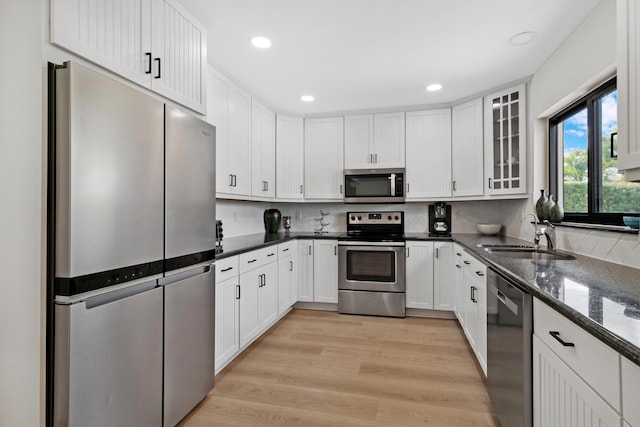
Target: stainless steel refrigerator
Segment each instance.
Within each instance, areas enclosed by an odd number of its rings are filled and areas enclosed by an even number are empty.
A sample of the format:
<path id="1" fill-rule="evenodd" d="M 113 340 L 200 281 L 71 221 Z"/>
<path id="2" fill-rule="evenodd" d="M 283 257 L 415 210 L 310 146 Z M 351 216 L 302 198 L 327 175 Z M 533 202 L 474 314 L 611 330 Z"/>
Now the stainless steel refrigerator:
<path id="1" fill-rule="evenodd" d="M 56 183 L 50 186 L 55 202 L 49 209 L 50 223 L 55 225 L 50 260 L 55 274 L 49 286 L 53 287 L 52 348 L 50 401 L 53 425 L 170 426 L 182 419 L 214 385 L 214 356 L 215 128 L 207 123 L 127 85 L 75 63 L 67 63 L 51 72 L 55 112 L 52 118 L 54 142 L 48 155 L 55 157 L 55 172 L 49 175 Z"/>

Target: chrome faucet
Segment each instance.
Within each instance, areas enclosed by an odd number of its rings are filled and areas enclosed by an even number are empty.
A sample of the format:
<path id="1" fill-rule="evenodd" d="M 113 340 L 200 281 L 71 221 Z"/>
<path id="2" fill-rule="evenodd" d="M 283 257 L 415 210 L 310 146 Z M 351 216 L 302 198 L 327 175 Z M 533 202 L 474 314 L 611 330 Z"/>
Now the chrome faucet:
<path id="1" fill-rule="evenodd" d="M 538 250 L 539 248 L 540 237 L 543 235 L 543 231 L 539 230 L 538 227 L 538 222 L 539 222 L 538 218 L 535 214 L 531 213 L 527 213 L 522 219 L 523 221 L 527 219 L 526 218 L 530 216 L 534 218 L 534 238 L 533 240 L 535 249 Z"/>
<path id="2" fill-rule="evenodd" d="M 547 225 L 544 229 L 544 233 L 547 243 L 547 249 L 550 250 L 555 250 L 556 246 L 556 241 L 555 226 L 554 226 L 547 220 L 542 221 Z"/>

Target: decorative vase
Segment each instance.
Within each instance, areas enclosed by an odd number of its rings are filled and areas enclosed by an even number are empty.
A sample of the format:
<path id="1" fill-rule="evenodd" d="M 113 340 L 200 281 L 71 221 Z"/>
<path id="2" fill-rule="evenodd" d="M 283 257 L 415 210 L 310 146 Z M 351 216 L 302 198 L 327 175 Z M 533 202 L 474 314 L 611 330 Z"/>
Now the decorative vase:
<path id="1" fill-rule="evenodd" d="M 268 209 L 264 211 L 263 217 L 264 219 L 264 224 L 266 233 L 277 233 L 278 229 L 279 229 L 282 217 L 280 211 L 276 209 Z"/>
<path id="2" fill-rule="evenodd" d="M 551 208 L 552 208 L 554 204 L 553 195 L 549 195 L 548 199 L 544 205 L 542 218 L 538 218 L 541 220 L 549 220 L 551 219 L 550 215 Z"/>
<path id="3" fill-rule="evenodd" d="M 550 220 L 553 222 L 561 222 L 564 216 L 564 211 L 562 206 L 557 202 L 556 202 L 550 210 Z"/>
<path id="4" fill-rule="evenodd" d="M 535 206 L 536 214 L 539 220 L 543 220 L 544 211 L 544 206 L 547 202 L 548 200 L 544 193 L 544 189 L 541 189 L 541 195 L 539 199 L 537 201 Z"/>

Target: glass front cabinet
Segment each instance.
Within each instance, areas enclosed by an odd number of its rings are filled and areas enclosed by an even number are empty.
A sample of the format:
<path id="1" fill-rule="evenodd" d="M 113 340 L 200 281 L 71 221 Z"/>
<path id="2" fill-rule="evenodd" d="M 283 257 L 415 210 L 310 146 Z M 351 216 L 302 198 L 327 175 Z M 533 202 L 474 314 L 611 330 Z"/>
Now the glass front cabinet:
<path id="1" fill-rule="evenodd" d="M 512 88 L 500 91 L 484 98 L 485 136 L 485 194 L 495 195 L 526 193 L 526 100 L 525 85 L 523 84 Z"/>

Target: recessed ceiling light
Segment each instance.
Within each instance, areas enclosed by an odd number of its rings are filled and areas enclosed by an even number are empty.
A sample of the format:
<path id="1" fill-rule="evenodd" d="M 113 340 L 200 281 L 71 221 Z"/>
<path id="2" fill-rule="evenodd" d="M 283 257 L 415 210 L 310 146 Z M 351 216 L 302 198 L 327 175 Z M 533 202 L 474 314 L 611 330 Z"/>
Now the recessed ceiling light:
<path id="1" fill-rule="evenodd" d="M 442 85 L 437 83 L 435 83 L 427 86 L 426 89 L 429 91 L 437 91 L 441 89 L 442 87 Z"/>
<path id="2" fill-rule="evenodd" d="M 532 31 L 527 31 L 516 34 L 509 38 L 508 43 L 513 46 L 520 46 L 528 44 L 532 42 L 536 38 L 537 34 Z"/>
<path id="3" fill-rule="evenodd" d="M 261 36 L 256 36 L 252 38 L 251 37 L 251 41 L 252 45 L 258 48 L 265 49 L 270 47 L 271 46 L 271 42 L 268 38 Z"/>
<path id="4" fill-rule="evenodd" d="M 300 97 L 301 100 L 305 102 L 311 102 L 315 100 L 314 96 L 310 95 L 304 95 Z"/>

